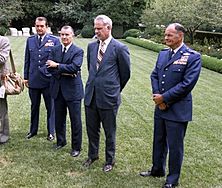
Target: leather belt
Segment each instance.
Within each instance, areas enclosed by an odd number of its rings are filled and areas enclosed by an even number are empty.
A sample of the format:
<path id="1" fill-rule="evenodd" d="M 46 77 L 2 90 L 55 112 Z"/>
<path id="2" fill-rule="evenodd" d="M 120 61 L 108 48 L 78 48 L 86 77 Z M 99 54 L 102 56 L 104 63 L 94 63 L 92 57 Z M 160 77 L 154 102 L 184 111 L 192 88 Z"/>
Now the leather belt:
<path id="1" fill-rule="evenodd" d="M 67 76 L 72 77 L 76 77 L 78 76 L 76 75 L 81 73 L 79 72 L 76 73 L 78 74 L 73 74 L 67 73 L 61 73 L 61 76 Z"/>
<path id="2" fill-rule="evenodd" d="M 74 77 L 78 76 L 75 74 L 63 73 L 61 73 L 61 76 L 65 76 Z"/>

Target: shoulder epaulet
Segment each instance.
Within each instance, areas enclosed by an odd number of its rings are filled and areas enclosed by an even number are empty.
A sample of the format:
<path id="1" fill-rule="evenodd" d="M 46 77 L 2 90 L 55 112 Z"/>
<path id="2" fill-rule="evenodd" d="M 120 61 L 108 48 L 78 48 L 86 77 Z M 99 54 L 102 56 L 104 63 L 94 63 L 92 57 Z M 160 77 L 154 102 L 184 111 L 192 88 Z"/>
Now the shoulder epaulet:
<path id="1" fill-rule="evenodd" d="M 160 51 L 165 51 L 169 50 L 169 48 L 164 48 Z"/>
<path id="2" fill-rule="evenodd" d="M 35 35 L 30 35 L 29 38 L 31 38 L 35 37 Z"/>
<path id="3" fill-rule="evenodd" d="M 53 38 L 57 38 L 59 37 L 49 34 L 49 37 Z"/>
<path id="4" fill-rule="evenodd" d="M 182 53 L 183 55 L 188 56 L 191 54 L 188 52 L 184 52 L 186 53 Z"/>
<path id="5" fill-rule="evenodd" d="M 198 52 L 190 48 L 187 48 L 187 52 L 190 53 L 194 54 L 197 53 L 198 53 Z"/>

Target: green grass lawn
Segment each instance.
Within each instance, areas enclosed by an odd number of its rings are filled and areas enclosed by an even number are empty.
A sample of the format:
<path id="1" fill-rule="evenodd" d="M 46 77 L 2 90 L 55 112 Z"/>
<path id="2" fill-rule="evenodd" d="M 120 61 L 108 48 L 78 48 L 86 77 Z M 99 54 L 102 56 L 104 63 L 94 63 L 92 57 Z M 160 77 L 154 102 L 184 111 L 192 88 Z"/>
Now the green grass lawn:
<path id="1" fill-rule="evenodd" d="M 44 187 L 54 188 L 61 187 L 77 187 L 98 188 L 113 187 L 126 188 L 143 187 L 156 188 L 161 187 L 166 178 L 143 178 L 138 175 L 141 170 L 144 170 L 151 166 L 152 158 L 153 116 L 154 103 L 151 99 L 151 88 L 149 76 L 154 66 L 157 57 L 157 53 L 133 45 L 127 44 L 131 52 L 132 72 L 132 76 L 128 84 L 122 94 L 122 104 L 119 111 L 118 117 L 117 140 L 116 165 L 112 172 L 106 174 L 101 170 L 104 162 L 104 135 L 102 130 L 101 141 L 100 160 L 95 162 L 89 170 L 82 167 L 82 163 L 87 157 L 87 138 L 85 124 L 84 108 L 82 108 L 83 130 L 83 149 L 79 158 L 72 158 L 69 154 L 71 149 L 70 140 L 70 124 L 67 120 L 67 135 L 68 145 L 61 150 L 55 152 L 52 147 L 53 143 L 46 140 L 47 131 L 46 128 L 46 113 L 43 102 L 41 106 L 40 122 L 38 135 L 30 140 L 25 140 L 25 135 L 29 131 L 30 113 L 30 102 L 27 88 L 20 96 L 8 96 L 10 122 L 11 138 L 8 144 L 0 145 L 0 187 L 14 188 L 15 187 L 33 187 L 37 188 Z M 203 68 L 201 74 L 198 84 L 193 92 L 194 106 L 193 120 L 189 125 L 185 141 L 185 154 L 179 188 L 217 188 L 222 187 L 222 97 L 222 75 Z M 10 37 L 10 40 L 18 72 L 23 73 L 25 37 Z M 86 63 L 86 49 L 87 45 L 90 40 L 84 39 L 75 39 L 75 43 L 83 48 L 85 53 L 82 75 L 85 84 L 87 78 Z"/>

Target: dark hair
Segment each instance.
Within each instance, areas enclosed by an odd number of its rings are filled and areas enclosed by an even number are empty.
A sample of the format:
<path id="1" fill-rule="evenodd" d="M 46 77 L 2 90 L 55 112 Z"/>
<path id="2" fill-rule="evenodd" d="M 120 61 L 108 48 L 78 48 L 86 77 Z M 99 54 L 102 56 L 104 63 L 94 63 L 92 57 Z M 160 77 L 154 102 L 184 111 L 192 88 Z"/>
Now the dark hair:
<path id="1" fill-rule="evenodd" d="M 174 23 L 175 29 L 177 31 L 185 33 L 186 31 L 183 25 L 182 25 L 178 23 Z"/>
<path id="2" fill-rule="evenodd" d="M 35 21 L 45 21 L 45 25 L 48 26 L 48 22 L 46 18 L 44 17 L 37 17 Z"/>
<path id="3" fill-rule="evenodd" d="M 66 25 L 62 27 L 61 30 L 63 29 L 67 30 L 68 29 L 70 29 L 72 32 L 74 36 L 74 30 L 71 26 L 67 25 Z"/>

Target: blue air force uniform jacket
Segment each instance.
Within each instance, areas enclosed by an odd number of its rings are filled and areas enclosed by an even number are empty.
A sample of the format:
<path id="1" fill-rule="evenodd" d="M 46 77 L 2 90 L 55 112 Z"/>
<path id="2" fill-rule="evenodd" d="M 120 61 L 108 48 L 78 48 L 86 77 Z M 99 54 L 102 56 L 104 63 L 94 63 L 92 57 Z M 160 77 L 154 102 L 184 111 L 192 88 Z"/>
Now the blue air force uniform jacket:
<path id="1" fill-rule="evenodd" d="M 156 105 L 155 111 L 155 115 L 163 118 L 169 120 L 181 122 L 192 121 L 192 98 L 191 91 L 194 87 L 198 79 L 200 73 L 201 67 L 201 55 L 195 51 L 189 48 L 184 44 L 170 60 L 169 59 L 170 49 L 165 49 L 160 52 L 157 61 L 156 65 L 151 75 L 151 82 L 152 86 L 153 94 L 162 94 L 164 101 L 168 107 L 166 110 L 160 110 Z"/>
<path id="2" fill-rule="evenodd" d="M 39 46 L 38 35 L 33 35 L 28 38 L 26 43 L 25 56 L 24 75 L 24 79 L 29 81 L 29 87 L 32 88 L 39 89 L 49 87 L 50 80 L 46 81 L 45 79 L 41 79 L 41 74 L 39 70 L 39 67 L 44 66 L 47 60 L 52 47 L 60 44 L 60 42 L 58 38 L 52 35 L 48 34 L 46 34 L 46 35 L 40 45 Z"/>

